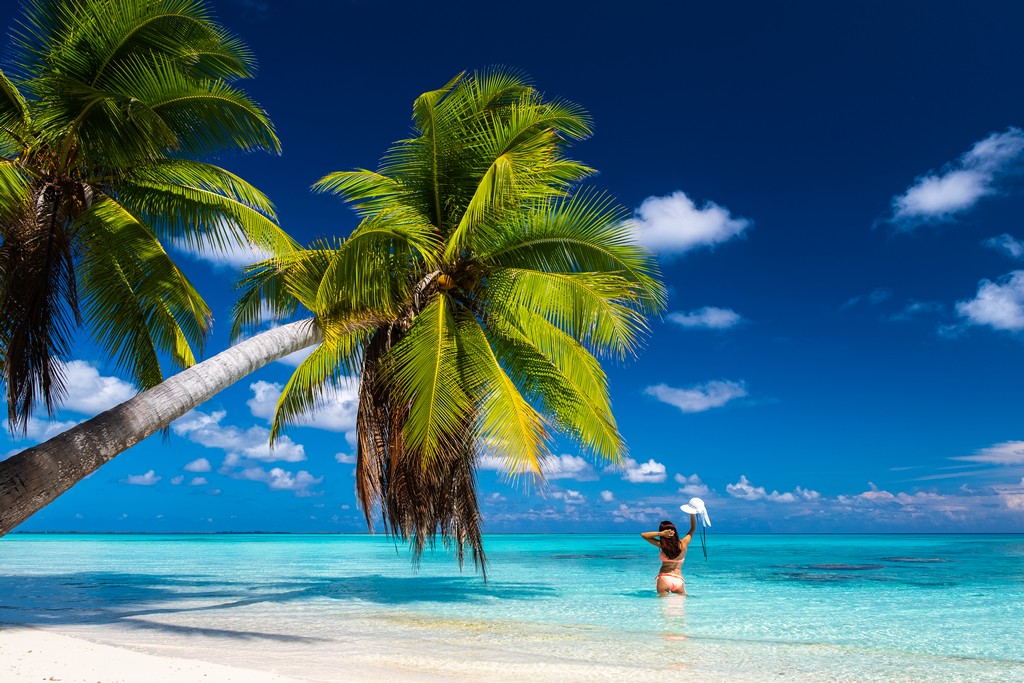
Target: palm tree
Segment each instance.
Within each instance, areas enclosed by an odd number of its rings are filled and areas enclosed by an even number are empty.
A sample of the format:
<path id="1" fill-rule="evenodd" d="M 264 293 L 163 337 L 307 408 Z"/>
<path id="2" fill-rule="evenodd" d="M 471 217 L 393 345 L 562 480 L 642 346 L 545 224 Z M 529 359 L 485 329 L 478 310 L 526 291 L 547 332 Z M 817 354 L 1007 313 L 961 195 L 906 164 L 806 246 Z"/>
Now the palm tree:
<path id="1" fill-rule="evenodd" d="M 414 136 L 393 145 L 377 170 L 331 173 L 315 186 L 350 201 L 363 219 L 346 240 L 326 240 L 250 267 L 235 312 L 235 334 L 259 325 L 267 309 L 280 318 L 305 308 L 315 317 L 262 333 L 46 443 L 0 463 L 0 534 L 8 531 L 80 479 L 79 461 L 93 469 L 249 372 L 292 350 L 322 342 L 296 370 L 282 393 L 271 432 L 275 437 L 301 414 L 317 408 L 334 382 L 359 374 L 357 491 L 370 527 L 378 509 L 387 531 L 412 542 L 417 554 L 439 534 L 463 562 L 466 547 L 483 566 L 474 475 L 477 458 L 484 454 L 505 458 L 514 474 L 540 475 L 554 432 L 565 434 L 599 458 L 617 462 L 624 453 L 599 359 L 623 359 L 637 352 L 649 315 L 664 309 L 664 294 L 653 255 L 633 242 L 626 211 L 604 196 L 578 188 L 591 169 L 563 156 L 567 145 L 590 134 L 588 116 L 569 102 L 547 101 L 519 75 L 495 71 L 459 76 L 439 90 L 425 93 L 413 104 Z M 50 481 L 26 480 L 29 464 L 51 467 Z"/>
<path id="2" fill-rule="evenodd" d="M 622 359 L 636 352 L 647 316 L 663 308 L 664 294 L 653 255 L 633 242 L 625 211 L 605 196 L 577 189 L 591 169 L 564 156 L 566 144 L 590 134 L 588 116 L 572 103 L 546 100 L 520 76 L 502 70 L 459 76 L 439 90 L 424 94 L 413 104 L 414 136 L 391 147 L 378 170 L 331 173 L 314 186 L 349 201 L 363 219 L 346 240 L 324 241 L 307 250 L 250 267 L 235 317 L 242 326 L 256 323 L 267 305 L 283 314 L 302 306 L 314 313 L 325 340 L 297 369 L 282 393 L 272 428 L 273 436 L 298 416 L 316 408 L 330 386 L 346 375 L 359 374 L 357 493 L 371 530 L 377 510 L 388 531 L 412 542 L 417 555 L 439 533 L 463 561 L 466 546 L 483 566 L 474 467 L 482 453 L 503 458 L 513 474 L 540 474 L 554 431 L 572 438 L 587 452 L 615 463 L 625 450 L 611 410 L 607 381 L 597 358 Z M 357 324 L 370 319 L 378 321 L 369 328 Z"/>
<path id="3" fill-rule="evenodd" d="M 62 368 L 76 331 L 83 326 L 142 390 L 162 382 L 161 355 L 180 368 L 192 365 L 211 324 L 210 309 L 165 250 L 170 245 L 199 249 L 249 244 L 278 254 L 290 251 L 295 245 L 275 224 L 273 206 L 262 193 L 222 167 L 201 160 L 222 152 L 281 149 L 266 113 L 233 83 L 253 74 L 254 61 L 246 46 L 215 23 L 201 0 L 28 0 L 20 33 L 14 35 L 14 62 L 0 78 L 0 356 L 10 423 L 22 432 L 40 399 L 52 415 L 64 395 Z"/>

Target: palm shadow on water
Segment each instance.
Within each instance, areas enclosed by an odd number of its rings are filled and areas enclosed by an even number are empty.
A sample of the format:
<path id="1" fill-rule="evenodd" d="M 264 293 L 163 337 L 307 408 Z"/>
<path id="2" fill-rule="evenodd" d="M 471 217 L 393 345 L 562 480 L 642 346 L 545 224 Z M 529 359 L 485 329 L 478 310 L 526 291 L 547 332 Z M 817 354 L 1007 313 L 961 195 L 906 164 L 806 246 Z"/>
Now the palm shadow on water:
<path id="1" fill-rule="evenodd" d="M 280 604 L 320 599 L 330 599 L 388 606 L 410 605 L 427 602 L 470 603 L 500 599 L 518 600 L 548 597 L 556 591 L 544 583 L 496 582 L 484 583 L 475 577 L 400 577 L 376 575 L 314 579 L 296 579 L 263 583 L 235 582 L 175 576 L 110 572 L 83 572 L 67 574 L 26 576 L 0 576 L 0 624 L 38 625 L 117 625 L 132 628 L 164 631 L 170 634 L 197 635 L 243 639 L 260 639 L 284 642 L 316 642 L 330 639 L 296 635 L 187 626 L 147 620 L 146 617 L 183 613 L 220 612 L 262 604 Z"/>

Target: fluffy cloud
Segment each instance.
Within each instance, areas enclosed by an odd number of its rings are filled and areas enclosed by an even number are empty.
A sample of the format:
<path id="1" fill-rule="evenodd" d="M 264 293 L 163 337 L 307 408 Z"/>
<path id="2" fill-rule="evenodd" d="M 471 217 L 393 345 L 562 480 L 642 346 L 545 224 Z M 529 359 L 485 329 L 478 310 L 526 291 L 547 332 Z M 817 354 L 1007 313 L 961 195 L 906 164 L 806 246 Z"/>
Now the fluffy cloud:
<path id="1" fill-rule="evenodd" d="M 663 384 L 654 385 L 646 388 L 645 393 L 656 398 L 660 401 L 676 407 L 685 413 L 695 413 L 705 411 L 722 406 L 734 399 L 747 396 L 747 392 L 743 384 L 730 381 L 712 381 L 707 383 L 687 388 L 676 388 Z"/>
<path id="2" fill-rule="evenodd" d="M 24 434 L 12 432 L 8 421 L 3 420 L 3 427 L 13 439 L 17 440 L 22 438 L 33 441 L 41 442 L 49 439 L 57 435 L 78 424 L 78 422 L 72 421 L 67 421 L 45 420 L 34 417 L 29 417 L 26 426 L 26 430 Z"/>
<path id="3" fill-rule="evenodd" d="M 327 390 L 321 405 L 313 413 L 298 418 L 295 424 L 336 432 L 355 432 L 358 407 L 358 381 L 350 378 L 343 382 L 338 387 Z M 283 388 L 282 384 L 258 381 L 249 385 L 254 397 L 246 402 L 253 415 L 272 421 L 277 403 Z"/>
<path id="4" fill-rule="evenodd" d="M 959 315 L 973 325 L 988 325 L 997 330 L 1016 331 L 1024 330 L 1024 271 L 1013 271 L 996 282 L 985 279 L 980 282 L 977 294 L 974 299 L 958 302 L 955 307 Z"/>
<path id="5" fill-rule="evenodd" d="M 730 309 L 711 307 L 705 307 L 689 312 L 670 312 L 667 317 L 669 321 L 686 328 L 705 329 L 727 329 L 735 326 L 742 322 L 742 317 Z"/>
<path id="6" fill-rule="evenodd" d="M 579 481 L 595 481 L 599 479 L 599 475 L 592 465 L 582 457 L 565 454 L 545 458 L 541 464 L 541 470 L 545 478 L 549 480 L 568 479 Z M 477 466 L 479 470 L 500 472 L 506 474 L 510 474 L 510 463 L 505 458 L 487 453 L 478 457 Z"/>
<path id="7" fill-rule="evenodd" d="M 618 523 L 631 522 L 644 522 L 656 519 L 664 519 L 668 518 L 668 514 L 663 508 L 657 507 L 631 506 L 623 502 L 617 509 L 612 512 L 614 522 Z"/>
<path id="8" fill-rule="evenodd" d="M 236 461 L 240 458 L 270 462 L 278 461 L 295 462 L 306 460 L 303 445 L 294 443 L 287 435 L 278 438 L 272 450 L 269 445 L 269 430 L 258 426 L 253 426 L 246 430 L 233 426 L 224 426 L 219 423 L 226 415 L 226 411 L 217 411 L 207 414 L 197 410 L 192 410 L 171 424 L 173 432 L 205 447 L 222 449 Z"/>
<path id="9" fill-rule="evenodd" d="M 693 497 L 706 497 L 711 494 L 711 490 L 707 485 L 703 483 L 698 475 L 694 474 L 688 477 L 681 474 L 676 474 L 674 478 L 677 483 L 681 485 L 678 492 Z"/>
<path id="10" fill-rule="evenodd" d="M 154 473 L 156 472 L 152 469 L 141 475 L 130 475 L 123 480 L 123 483 L 130 485 L 145 486 L 151 486 L 160 481 L 162 477 Z"/>
<path id="11" fill-rule="evenodd" d="M 1007 233 L 1002 235 L 988 239 L 982 242 L 982 245 L 1005 253 L 1012 258 L 1017 260 L 1024 259 L 1024 242 L 1016 239 Z"/>
<path id="12" fill-rule="evenodd" d="M 67 391 L 67 396 L 63 404 L 66 409 L 85 414 L 94 415 L 109 409 L 131 398 L 136 392 L 132 385 L 118 378 L 110 376 L 101 376 L 98 370 L 84 361 L 74 360 L 63 365 Z"/>
<path id="13" fill-rule="evenodd" d="M 904 492 L 893 493 L 889 491 L 880 489 L 869 481 L 869 490 L 853 496 L 838 496 L 838 502 L 849 505 L 896 506 L 909 512 L 931 511 L 936 512 L 961 512 L 967 510 L 973 503 L 965 496 L 944 495 L 933 492 L 920 491 L 912 494 Z"/>
<path id="14" fill-rule="evenodd" d="M 353 465 L 357 463 L 357 456 L 355 453 L 349 454 L 339 452 L 335 454 L 335 460 L 340 463 L 343 464 Z"/>
<path id="15" fill-rule="evenodd" d="M 956 457 L 955 460 L 974 462 L 997 465 L 1024 465 L 1024 441 L 1006 441 L 978 450 L 973 455 Z"/>
<path id="16" fill-rule="evenodd" d="M 661 254 L 680 254 L 699 247 L 719 244 L 743 233 L 752 223 L 746 219 L 733 217 L 727 209 L 709 201 L 700 208 L 681 190 L 662 197 L 651 196 L 645 199 L 637 210 L 633 225 L 638 242 Z"/>
<path id="17" fill-rule="evenodd" d="M 1020 484 L 995 488 L 996 494 L 1007 509 L 1014 512 L 1024 512 L 1024 478 L 1018 483 Z"/>
<path id="18" fill-rule="evenodd" d="M 660 483 L 665 481 L 667 475 L 665 465 L 656 461 L 651 459 L 644 463 L 639 463 L 635 460 L 631 458 L 627 458 L 622 466 L 623 472 L 622 479 L 632 483 Z"/>
<path id="19" fill-rule="evenodd" d="M 930 173 L 919 178 L 903 194 L 893 198 L 892 203 L 893 214 L 892 220 L 898 227 L 911 228 L 924 222 L 949 220 L 956 214 L 971 208 L 983 197 L 998 193 L 997 182 L 1001 177 L 1019 165 L 1024 155 L 1024 130 L 1010 127 L 1006 132 L 993 134 L 977 143 L 956 161 L 939 173 Z"/>
<path id="20" fill-rule="evenodd" d="M 209 484 L 208 480 L 204 477 L 194 477 L 190 482 L 190 486 L 199 486 Z"/>
<path id="21" fill-rule="evenodd" d="M 593 466 L 584 458 L 567 454 L 552 456 L 544 459 L 541 468 L 544 475 L 548 480 L 563 479 L 572 479 L 578 481 L 594 481 L 600 478 Z"/>
<path id="22" fill-rule="evenodd" d="M 558 490 L 550 492 L 550 497 L 561 500 L 567 505 L 585 505 L 587 501 L 586 497 L 579 491 L 573 490 Z"/>
<path id="23" fill-rule="evenodd" d="M 615 497 L 613 492 L 609 490 L 602 490 L 599 495 L 602 502 L 611 502 L 615 500 Z"/>
<path id="24" fill-rule="evenodd" d="M 199 458 L 186 464 L 183 468 L 185 471 L 198 473 L 211 471 L 210 461 L 205 458 Z"/>
<path id="25" fill-rule="evenodd" d="M 175 244 L 175 249 L 195 259 L 221 268 L 237 270 L 247 265 L 270 258 L 273 254 L 252 246 L 233 243 L 216 244 L 206 241 L 197 245 Z"/>
<path id="26" fill-rule="evenodd" d="M 184 475 L 179 475 L 174 477 L 169 480 L 171 484 L 176 486 L 182 484 L 185 478 Z"/>
<path id="27" fill-rule="evenodd" d="M 293 491 L 297 497 L 309 497 L 317 494 L 308 489 L 319 484 L 323 481 L 323 477 L 315 477 L 305 470 L 301 470 L 295 473 L 277 467 L 267 470 L 260 467 L 247 467 L 235 475 L 237 478 L 266 483 L 271 490 Z"/>
<path id="28" fill-rule="evenodd" d="M 729 495 L 742 500 L 753 501 L 764 500 L 783 503 L 792 503 L 800 500 L 807 501 L 814 501 L 821 498 L 820 493 L 797 486 L 793 492 L 779 493 L 776 489 L 768 493 L 764 487 L 756 487 L 747 479 L 745 475 L 741 475 L 740 480 L 734 484 L 727 484 L 726 490 Z"/>

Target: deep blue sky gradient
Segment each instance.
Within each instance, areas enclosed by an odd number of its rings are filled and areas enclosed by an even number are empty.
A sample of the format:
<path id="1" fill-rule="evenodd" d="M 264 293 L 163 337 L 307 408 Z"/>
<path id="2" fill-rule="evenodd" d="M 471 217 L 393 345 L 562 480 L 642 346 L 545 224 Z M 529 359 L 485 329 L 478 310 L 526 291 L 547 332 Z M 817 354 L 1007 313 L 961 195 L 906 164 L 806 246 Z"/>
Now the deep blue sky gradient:
<path id="1" fill-rule="evenodd" d="M 635 461 L 663 464 L 665 480 L 635 484 L 597 464 L 591 480 L 555 479 L 543 490 L 509 484 L 491 470 L 479 475 L 487 530 L 625 531 L 649 526 L 690 497 L 673 476 L 699 476 L 717 529 L 809 531 L 1024 531 L 1024 456 L 1001 466 L 952 460 L 995 445 L 1022 440 L 1023 333 L 970 324 L 954 307 L 976 296 L 981 279 L 998 280 L 1024 265 L 981 242 L 1004 233 L 1024 240 L 1024 178 L 1012 168 L 970 209 L 907 231 L 892 223 L 891 202 L 927 173 L 940 173 L 987 136 L 1023 125 L 1021 85 L 1023 5 L 1012 2 L 860 2 L 434 3 L 217 0 L 218 17 L 252 46 L 261 68 L 247 89 L 268 109 L 284 144 L 284 154 L 221 160 L 272 196 L 284 227 L 301 241 L 350 231 L 356 220 L 336 199 L 309 194 L 309 186 L 328 171 L 374 166 L 390 142 L 409 133 L 412 100 L 460 72 L 500 64 L 521 69 L 547 94 L 576 101 L 593 114 L 596 134 L 572 153 L 601 172 L 590 182 L 635 209 L 648 197 L 684 192 L 699 205 L 711 201 L 753 224 L 737 239 L 662 259 L 673 312 L 712 306 L 736 311 L 744 323 L 725 330 L 688 329 L 660 320 L 639 360 L 609 370 L 616 412 Z M 302 491 L 274 490 L 222 467 L 226 451 L 202 446 L 181 435 L 152 439 L 116 459 L 24 525 L 24 530 L 361 530 L 349 464 L 336 463 L 335 453 L 352 453 L 342 433 L 300 427 L 289 434 L 306 448 L 307 461 L 259 464 L 309 472 L 323 481 Z M 704 412 L 685 413 L 644 393 L 653 384 L 690 388 L 718 380 L 742 384 L 748 395 Z M 181 257 L 218 315 L 210 352 L 227 346 L 232 272 Z M 200 410 L 226 410 L 223 422 L 243 429 L 267 423 L 249 413 L 250 381 L 243 381 Z M 189 486 L 182 465 L 202 456 L 211 462 L 207 485 Z M 110 376 L 117 373 L 84 341 L 79 356 Z M 277 362 L 252 379 L 284 383 L 290 369 Z M 151 470 L 162 479 L 148 487 L 125 482 Z M 5 4 L 0 19 L 9 27 L 16 11 Z M 904 313 L 912 302 L 928 304 L 918 313 Z M 744 475 L 755 489 L 736 488 Z M 568 442 L 558 452 L 580 455 Z"/>

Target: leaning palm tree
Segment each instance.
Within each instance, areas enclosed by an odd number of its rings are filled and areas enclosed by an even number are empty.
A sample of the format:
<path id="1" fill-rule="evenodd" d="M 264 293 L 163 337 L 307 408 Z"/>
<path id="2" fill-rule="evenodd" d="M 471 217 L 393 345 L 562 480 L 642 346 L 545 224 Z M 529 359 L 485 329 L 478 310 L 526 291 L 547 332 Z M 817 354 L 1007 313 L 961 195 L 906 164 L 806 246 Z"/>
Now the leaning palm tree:
<path id="1" fill-rule="evenodd" d="M 306 250 L 251 266 L 243 283 L 236 319 L 240 326 L 255 324 L 267 308 L 286 315 L 300 306 L 314 313 L 325 340 L 298 368 L 282 392 L 272 427 L 272 437 L 298 417 L 316 409 L 332 385 L 347 375 L 359 375 L 357 494 L 371 530 L 378 511 L 386 530 L 412 543 L 417 555 L 439 533 L 463 561 L 465 548 L 483 565 L 474 466 L 483 453 L 504 458 L 513 474 L 540 474 L 554 431 L 574 439 L 585 451 L 615 463 L 625 450 L 611 410 L 607 381 L 597 358 L 622 359 L 636 352 L 648 315 L 662 309 L 664 296 L 652 254 L 634 243 L 624 210 L 606 197 L 577 189 L 591 169 L 564 156 L 566 144 L 590 134 L 587 115 L 571 103 L 546 100 L 520 76 L 500 70 L 458 77 L 415 101 L 413 117 L 416 135 L 391 147 L 378 170 L 331 173 L 314 186 L 349 201 L 363 219 L 347 239 L 321 242 Z"/>
<path id="2" fill-rule="evenodd" d="M 279 151 L 280 146 L 266 113 L 233 83 L 252 75 L 254 62 L 247 48 L 213 21 L 202 0 L 28 0 L 20 32 L 15 34 L 13 62 L 0 76 L 0 358 L 10 423 L 22 432 L 35 407 L 42 401 L 52 415 L 64 393 L 62 369 L 76 331 L 83 326 L 142 390 L 162 382 L 161 356 L 182 368 L 193 364 L 211 323 L 210 308 L 167 253 L 168 244 L 195 250 L 246 244 L 281 254 L 295 245 L 274 223 L 273 207 L 264 195 L 228 170 L 202 160 L 221 152 Z"/>
<path id="3" fill-rule="evenodd" d="M 415 100 L 413 137 L 394 144 L 377 170 L 329 174 L 315 186 L 350 201 L 363 219 L 347 239 L 327 240 L 252 266 L 242 281 L 234 332 L 260 327 L 267 310 L 279 319 L 303 310 L 314 317 L 262 332 L 88 422 L 0 464 L 0 536 L 94 469 L 256 368 L 297 349 L 317 345 L 283 390 L 271 432 L 276 436 L 302 413 L 316 409 L 335 383 L 359 375 L 357 491 L 369 525 L 379 512 L 387 530 L 411 542 L 418 553 L 438 536 L 455 547 L 461 563 L 467 548 L 483 563 L 473 468 L 481 454 L 504 457 L 512 473 L 539 475 L 555 433 L 566 434 L 597 457 L 616 462 L 624 453 L 600 360 L 626 358 L 637 351 L 649 315 L 664 308 L 664 294 L 653 255 L 634 243 L 625 211 L 608 198 L 578 188 L 591 169 L 564 156 L 567 145 L 590 134 L 588 117 L 576 105 L 545 99 L 519 75 L 496 71 L 463 76 Z"/>

